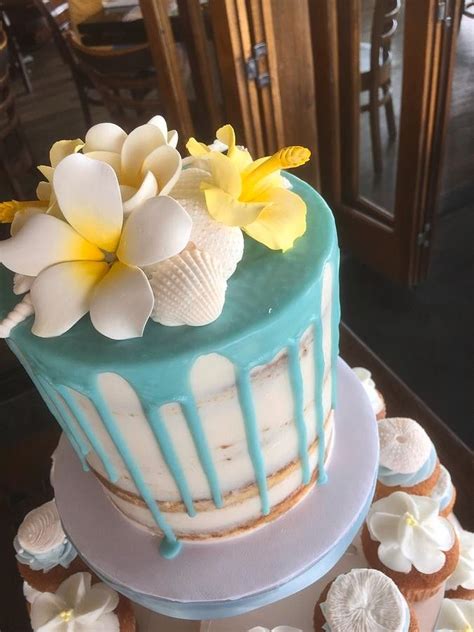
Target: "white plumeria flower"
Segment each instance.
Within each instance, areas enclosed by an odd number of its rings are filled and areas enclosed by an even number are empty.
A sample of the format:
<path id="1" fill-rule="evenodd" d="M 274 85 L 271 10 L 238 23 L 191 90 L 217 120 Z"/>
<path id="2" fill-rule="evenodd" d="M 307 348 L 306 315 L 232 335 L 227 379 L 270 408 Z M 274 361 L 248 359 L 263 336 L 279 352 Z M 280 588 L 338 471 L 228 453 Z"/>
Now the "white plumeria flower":
<path id="1" fill-rule="evenodd" d="M 155 116 L 147 124 L 137 127 L 128 135 L 120 126 L 110 123 L 101 123 L 94 126 L 86 133 L 83 155 L 109 163 L 114 169 L 118 177 L 124 208 L 126 215 L 144 201 L 159 194 L 164 195 L 168 194 L 178 180 L 182 167 L 182 157 L 176 149 L 178 138 L 176 130 L 168 131 L 165 119 L 161 116 Z"/>
<path id="2" fill-rule="evenodd" d="M 449 551 L 455 543 L 455 535 L 453 527 L 447 519 L 439 516 L 439 503 L 431 498 L 412 495 L 399 491 L 375 502 L 370 509 L 367 521 L 369 532 L 373 539 L 379 541 L 378 557 L 385 566 L 398 572 L 409 573 L 413 566 L 421 573 L 429 574 L 437 572 L 444 566 L 446 557 L 444 552 Z"/>
<path id="3" fill-rule="evenodd" d="M 435 627 L 435 632 L 472 632 L 474 627 L 474 603 L 472 600 L 454 599 L 448 599 L 444 598 L 442 603 L 439 615 Z"/>
<path id="4" fill-rule="evenodd" d="M 31 216 L 14 236 L 0 244 L 0 259 L 7 268 L 19 274 L 36 277 L 30 291 L 35 313 L 33 333 L 44 338 L 63 334 L 88 312 L 95 328 L 104 335 L 114 339 L 126 339 L 140 336 L 153 308 L 154 298 L 148 279 L 141 268 L 164 260 L 181 252 L 188 243 L 192 225 L 192 219 L 179 203 L 167 196 L 154 197 L 142 203 L 124 220 L 119 184 L 114 170 L 106 163 L 78 154 L 67 156 L 56 168 L 53 181 L 58 203 L 66 221 L 41 213 Z"/>
<path id="5" fill-rule="evenodd" d="M 91 586 L 91 575 L 87 573 L 78 573 L 66 579 L 59 587 L 56 593 L 45 592 L 37 595 L 31 604 L 31 624 L 34 632 L 98 632 L 120 632 L 120 623 L 118 617 L 114 612 L 119 602 L 119 597 L 117 593 L 103 583 L 97 583 Z"/>

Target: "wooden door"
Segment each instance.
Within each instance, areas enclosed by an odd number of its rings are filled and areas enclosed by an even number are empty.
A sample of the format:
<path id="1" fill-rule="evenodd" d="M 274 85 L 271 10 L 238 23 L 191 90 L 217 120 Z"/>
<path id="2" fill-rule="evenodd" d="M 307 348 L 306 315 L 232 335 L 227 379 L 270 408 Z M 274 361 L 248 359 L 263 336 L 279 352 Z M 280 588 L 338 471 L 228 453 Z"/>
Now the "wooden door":
<path id="1" fill-rule="evenodd" d="M 364 24 L 364 14 L 374 15 L 375 7 L 385 0 L 320 0 L 309 4 L 313 45 L 320 154 L 329 158 L 321 168 L 321 185 L 335 212 L 342 244 L 362 260 L 390 278 L 408 284 L 415 284 L 426 276 L 432 239 L 446 125 L 458 21 L 462 0 L 401 0 L 398 10 L 398 29 L 403 41 L 391 49 L 391 88 L 395 93 L 395 85 L 398 80 L 399 97 L 395 136 L 385 141 L 386 157 L 382 171 L 376 174 L 367 160 L 368 130 L 374 131 L 361 111 L 363 78 L 364 47 L 370 46 L 373 24 Z M 393 0 L 391 8 L 397 8 L 397 0 Z M 386 117 L 381 106 L 380 117 Z"/>

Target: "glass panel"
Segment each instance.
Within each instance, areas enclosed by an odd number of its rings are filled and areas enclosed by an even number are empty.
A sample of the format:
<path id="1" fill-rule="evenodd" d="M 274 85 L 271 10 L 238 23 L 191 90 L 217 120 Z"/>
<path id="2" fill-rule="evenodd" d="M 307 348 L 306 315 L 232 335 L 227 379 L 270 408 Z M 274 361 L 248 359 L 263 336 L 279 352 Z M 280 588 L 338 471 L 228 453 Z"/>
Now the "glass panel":
<path id="1" fill-rule="evenodd" d="M 400 113 L 403 61 L 403 0 L 361 0 L 360 31 L 361 35 L 360 50 L 360 106 L 359 181 L 360 195 L 393 214 L 396 179 L 396 170 L 400 121 Z"/>

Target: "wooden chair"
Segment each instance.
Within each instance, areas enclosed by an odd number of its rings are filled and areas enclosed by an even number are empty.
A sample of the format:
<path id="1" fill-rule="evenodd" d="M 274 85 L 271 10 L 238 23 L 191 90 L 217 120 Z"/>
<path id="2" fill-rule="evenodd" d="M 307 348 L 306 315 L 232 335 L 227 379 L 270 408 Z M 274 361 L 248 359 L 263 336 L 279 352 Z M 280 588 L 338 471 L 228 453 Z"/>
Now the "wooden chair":
<path id="1" fill-rule="evenodd" d="M 391 65 L 392 61 L 391 42 L 398 25 L 397 18 L 401 4 L 401 0 L 376 0 L 374 10 L 370 43 L 360 43 L 360 86 L 361 92 L 369 92 L 369 101 L 361 106 L 361 112 L 369 112 L 374 172 L 379 175 L 383 169 L 379 108 L 385 105 L 385 112 L 389 137 L 392 141 L 396 136 L 396 126 L 393 105 L 391 83 Z"/>
<path id="2" fill-rule="evenodd" d="M 95 87 L 110 115 L 114 121 L 125 129 L 130 129 L 143 122 L 162 109 L 162 103 L 158 96 L 156 74 L 148 44 L 124 48 L 88 47 L 80 43 L 74 34 L 69 34 L 69 41 L 80 70 L 84 73 Z"/>
<path id="3" fill-rule="evenodd" d="M 92 124 L 92 119 L 90 111 L 90 104 L 97 105 L 102 104 L 91 93 L 93 87 L 86 76 L 82 73 L 68 44 L 68 36 L 72 27 L 68 1 L 62 0 L 34 0 L 37 7 L 46 20 L 52 32 L 56 46 L 64 62 L 69 66 L 77 91 L 86 125 L 89 128 Z"/>
<path id="4" fill-rule="evenodd" d="M 19 199 L 24 199 L 23 191 L 18 178 L 32 167 L 33 161 L 26 138 L 17 113 L 14 95 L 10 81 L 9 68 L 8 43 L 7 36 L 0 21 L 0 169 L 5 173 L 15 197 Z"/>

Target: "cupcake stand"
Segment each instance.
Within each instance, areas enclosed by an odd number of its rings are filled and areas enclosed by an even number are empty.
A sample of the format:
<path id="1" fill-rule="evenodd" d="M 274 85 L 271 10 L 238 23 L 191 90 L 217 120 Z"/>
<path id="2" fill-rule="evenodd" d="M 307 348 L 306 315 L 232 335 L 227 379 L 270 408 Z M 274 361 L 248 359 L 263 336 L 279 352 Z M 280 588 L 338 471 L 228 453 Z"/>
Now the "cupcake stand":
<path id="1" fill-rule="evenodd" d="M 94 476 L 84 472 L 69 443 L 63 437 L 56 451 L 52 478 L 58 509 L 66 532 L 89 567 L 107 583 L 137 604 L 137 618 L 140 632 L 181 631 L 235 632 L 262 625 L 268 628 L 284 624 L 311 631 L 312 610 L 320 592 L 331 578 L 354 567 L 366 566 L 354 542 L 371 503 L 375 484 L 378 460 L 378 445 L 375 418 L 370 404 L 358 379 L 343 361 L 339 360 L 339 396 L 336 414 L 333 447 L 327 464 L 328 484 L 315 487 L 296 508 L 267 526 L 248 535 L 217 543 L 184 543 L 180 556 L 170 561 L 159 556 L 157 536 L 135 528 L 108 500 Z M 425 631 L 431 628 L 441 594 L 424 604 Z"/>

